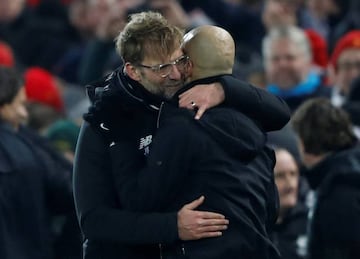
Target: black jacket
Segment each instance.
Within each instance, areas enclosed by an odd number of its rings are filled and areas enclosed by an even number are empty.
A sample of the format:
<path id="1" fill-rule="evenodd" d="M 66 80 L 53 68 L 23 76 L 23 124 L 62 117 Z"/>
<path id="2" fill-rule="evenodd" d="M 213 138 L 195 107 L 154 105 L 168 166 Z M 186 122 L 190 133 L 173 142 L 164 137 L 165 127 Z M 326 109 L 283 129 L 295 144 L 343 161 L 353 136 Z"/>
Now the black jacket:
<path id="1" fill-rule="evenodd" d="M 284 217 L 282 222 L 275 225 L 271 232 L 271 238 L 279 250 L 283 259 L 302 259 L 306 258 L 307 249 L 307 235 L 308 209 L 303 202 L 299 200 L 295 207 L 291 208 Z"/>
<path id="2" fill-rule="evenodd" d="M 273 152 L 265 146 L 266 136 L 251 120 L 242 114 L 231 109 L 218 107 L 207 111 L 199 121 L 193 120 L 193 113 L 170 104 L 164 104 L 160 112 L 159 125 L 146 166 L 136 177 L 136 173 L 129 168 L 126 173 L 128 177 L 123 174 L 123 183 L 120 187 L 121 193 L 121 202 L 129 209 L 143 211 L 160 211 L 164 212 L 179 210 L 184 204 L 204 195 L 205 203 L 198 209 L 219 212 L 223 214 L 231 221 L 229 227 L 221 237 L 178 243 L 184 253 L 190 258 L 214 259 L 219 258 L 279 258 L 276 249 L 270 240 L 267 233 L 267 227 L 275 221 L 277 215 L 278 201 L 273 175 L 275 160 Z M 115 143 L 112 148 L 120 153 L 124 152 L 122 144 Z M 123 156 L 124 162 L 119 163 L 121 167 L 131 158 L 132 154 L 128 152 L 129 157 Z"/>
<path id="3" fill-rule="evenodd" d="M 336 152 L 330 155 L 310 170 L 306 172 L 310 187 L 316 190 L 317 201 L 313 211 L 313 215 L 311 221 L 309 251 L 310 259 L 333 259 L 337 258 L 348 259 L 360 258 L 360 165 L 360 148 L 356 147 L 350 149 Z"/>
<path id="4" fill-rule="evenodd" d="M 5 259 L 48 259 L 53 258 L 53 250 L 54 234 L 51 223 L 51 219 L 53 215 L 65 215 L 73 210 L 73 202 L 71 188 L 71 179 L 70 170 L 66 171 L 66 166 L 60 165 L 62 161 L 55 162 L 53 158 L 41 147 L 43 143 L 39 142 L 40 137 L 38 137 L 25 128 L 21 128 L 16 132 L 8 125 L 4 122 L 0 122 L 0 243 L 0 258 Z"/>
<path id="5" fill-rule="evenodd" d="M 121 196 L 119 185 L 122 179 L 122 170 L 114 172 L 113 168 L 127 168 L 131 165 L 140 168 L 144 165 L 154 135 L 157 127 L 157 119 L 161 101 L 158 97 L 151 95 L 140 86 L 119 71 L 115 71 L 103 80 L 88 87 L 88 93 L 93 104 L 85 118 L 86 122 L 82 128 L 77 147 L 74 174 L 74 188 L 76 205 L 79 221 L 86 240 L 86 258 L 117 258 L 123 254 L 125 259 L 131 257 L 125 255 L 132 245 L 167 243 L 173 243 L 178 240 L 176 211 L 165 213 L 147 213 L 131 212 L 124 210 L 120 200 Z M 249 112 L 267 129 L 272 130 L 278 129 L 285 125 L 289 119 L 289 109 L 283 101 L 263 90 L 255 88 L 246 84 L 237 81 L 235 86 L 226 85 L 225 90 L 226 98 L 232 105 Z M 127 150 L 122 154 L 114 150 L 113 143 L 120 143 Z M 121 157 L 127 157 L 128 154 L 132 154 L 131 159 L 121 166 Z M 217 79 L 224 80 L 223 85 L 233 80 L 229 75 Z M 119 243 L 128 246 L 120 247 Z M 236 98 L 237 103 L 233 103 Z M 138 254 L 135 258 L 140 258 Z"/>

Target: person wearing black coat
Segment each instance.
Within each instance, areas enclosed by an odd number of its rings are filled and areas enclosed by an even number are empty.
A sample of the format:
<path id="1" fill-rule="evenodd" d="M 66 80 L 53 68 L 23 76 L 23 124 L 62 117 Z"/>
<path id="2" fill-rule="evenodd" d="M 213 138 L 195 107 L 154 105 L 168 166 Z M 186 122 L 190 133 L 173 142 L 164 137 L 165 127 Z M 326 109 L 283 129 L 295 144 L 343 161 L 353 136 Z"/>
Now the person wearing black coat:
<path id="1" fill-rule="evenodd" d="M 360 182 L 360 149 L 348 116 L 341 108 L 334 107 L 328 99 L 319 98 L 305 102 L 293 116 L 292 122 L 299 137 L 304 163 L 307 167 L 306 174 L 310 187 L 315 191 L 315 205 L 310 211 L 310 225 L 308 252 L 310 259 L 333 259 L 337 258 L 348 259 L 354 259 L 360 257 Z"/>
<path id="2" fill-rule="evenodd" d="M 166 212 L 180 209 L 182 205 L 202 195 L 205 195 L 205 203 L 198 209 L 219 212 L 225 215 L 229 220 L 228 229 L 219 237 L 194 241 L 180 241 L 172 245 L 162 244 L 161 251 L 163 258 L 180 258 L 185 255 L 189 258 L 254 258 L 280 258 L 277 254 L 277 250 L 267 235 L 267 227 L 275 222 L 278 203 L 273 175 L 273 169 L 275 161 L 273 152 L 265 146 L 266 135 L 247 117 L 229 108 L 220 107 L 210 109 L 197 121 L 193 119 L 194 114 L 190 111 L 182 109 L 178 109 L 176 105 L 164 103 L 159 116 L 159 126 L 146 163 L 146 167 L 137 174 L 138 166 L 129 165 L 129 169 L 120 178 L 120 199 L 125 208 L 136 211 L 155 212 Z M 121 167 L 133 156 L 130 147 L 118 146 L 116 142 L 112 149 L 115 154 L 121 154 L 128 150 L 127 155 L 122 155 L 117 164 Z"/>
<path id="3" fill-rule="evenodd" d="M 181 66 L 186 64 L 179 43 L 176 47 L 169 50 L 173 59 L 169 73 L 163 76 L 163 70 L 148 68 L 147 64 L 164 62 L 153 54 L 145 53 L 142 61 L 131 57 L 121 48 L 125 66 L 113 72 L 103 80 L 88 87 L 88 94 L 93 104 L 89 111 L 85 116 L 86 121 L 82 127 L 76 152 L 74 176 L 75 199 L 79 220 L 85 239 L 85 258 L 98 258 L 102 256 L 109 258 L 117 258 L 122 255 L 128 258 L 142 258 L 159 257 L 159 243 L 173 244 L 182 239 L 196 239 L 207 236 L 192 236 L 184 237 L 181 227 L 182 221 L 179 213 L 174 210 L 163 213 L 155 212 L 147 213 L 125 210 L 121 201 L 121 193 L 120 184 L 124 173 L 124 176 L 129 165 L 143 166 L 150 151 L 151 144 L 156 132 L 159 111 L 163 98 L 160 94 L 162 90 L 168 93 L 174 93 L 174 87 L 164 87 L 164 83 L 169 83 L 173 86 L 175 79 L 179 80 Z M 266 129 L 276 129 L 285 125 L 289 118 L 289 110 L 283 101 L 265 91 L 237 81 L 228 74 L 218 79 L 222 83 L 228 105 L 247 111 Z M 117 40 L 120 45 L 125 39 L 121 36 L 134 37 L 139 37 L 144 40 L 144 46 L 157 46 L 158 42 L 152 42 L 148 28 L 143 29 L 148 33 L 138 33 L 134 36 L 126 29 L 135 24 L 140 25 L 144 21 L 138 18 L 144 17 L 149 25 L 154 18 L 154 14 L 149 12 L 132 15 L 132 19 Z M 218 235 L 222 229 L 216 228 L 208 232 Z M 190 230 L 198 231 L 198 225 L 195 221 L 194 226 L 189 226 Z M 144 249 L 145 244 L 151 245 L 152 253 L 148 250 Z M 201 219 L 207 226 L 212 220 Z M 125 148 L 123 153 L 118 153 L 117 148 Z M 152 81 L 161 79 L 157 86 Z M 201 108 L 201 104 L 196 98 L 195 101 Z M 155 52 L 164 49 L 158 47 Z M 129 157 L 125 161 L 121 157 Z M 164 64 L 168 70 L 169 64 Z M 225 224 L 215 222 L 220 226 Z M 140 248 L 146 252 L 140 253 Z M 127 44 L 123 48 L 131 46 Z M 136 66 L 136 62 L 142 64 Z"/>
<path id="4" fill-rule="evenodd" d="M 67 216 L 74 212 L 74 205 L 72 197 L 71 174 L 71 166 L 55 152 L 49 154 L 50 146 L 46 146 L 46 141 L 27 128 L 23 124 L 27 117 L 27 112 L 25 107 L 26 97 L 23 83 L 18 75 L 13 69 L 0 67 L 0 179 L 0 257 L 6 259 L 52 259 L 54 255 L 54 242 L 58 235 L 53 228 L 53 222 L 54 216 Z M 78 235 L 78 241 L 80 245 L 80 232 L 78 228 L 73 233 Z"/>
<path id="5" fill-rule="evenodd" d="M 221 58 L 214 54 L 205 57 L 211 60 L 216 56 L 218 62 L 215 70 L 212 63 L 204 69 L 210 76 L 204 79 L 195 77 L 195 71 L 200 75 L 201 68 L 194 68 L 192 79 L 197 79 L 179 91 L 170 102 L 163 102 L 159 110 L 156 134 L 144 169 L 142 164 L 133 161 L 137 151 L 133 143 L 133 131 L 125 131 L 126 125 L 121 126 L 123 135 L 111 144 L 110 152 L 118 159 L 113 165 L 118 176 L 116 182 L 121 204 L 130 210 L 150 212 L 168 212 L 180 209 L 182 205 L 204 194 L 205 202 L 199 209 L 221 212 L 229 218 L 230 226 L 220 237 L 195 241 L 179 241 L 172 244 L 166 242 L 159 245 L 162 258 L 180 258 L 184 256 L 191 258 L 237 258 L 242 255 L 246 258 L 279 258 L 278 252 L 268 237 L 267 230 L 276 220 L 278 199 L 272 171 L 275 161 L 273 152 L 265 146 L 266 135 L 256 123 L 239 112 L 229 108 L 221 107 L 210 109 L 198 120 L 193 120 L 194 112 L 177 108 L 177 97 L 188 89 L 199 83 L 207 83 L 218 80 L 221 76 L 214 76 L 210 73 L 231 74 L 234 57 L 232 52 L 221 51 L 219 36 L 226 44 L 226 49 L 235 49 L 231 36 L 218 27 L 206 26 L 191 32 L 184 37 L 185 41 L 197 42 L 192 45 L 198 55 L 210 50 L 199 42 L 211 42 L 210 46 Z M 191 63 L 193 51 L 184 46 L 184 52 L 188 55 Z M 199 59 L 193 62 L 198 64 L 205 56 Z M 134 171 L 142 169 L 139 174 Z M 193 32 L 196 40 L 191 37 Z M 204 32 L 206 36 L 199 36 Z"/>
<path id="6" fill-rule="evenodd" d="M 278 248 L 283 259 L 306 259 L 308 208 L 302 197 L 301 188 L 302 180 L 300 173 L 298 162 L 292 154 L 286 149 L 278 146 L 274 148 L 276 158 L 276 162 L 274 170 L 275 180 L 279 195 L 280 207 L 277 220 L 275 226 L 271 229 L 270 234 L 273 241 Z M 309 193 L 305 191 L 306 197 L 308 197 Z"/>

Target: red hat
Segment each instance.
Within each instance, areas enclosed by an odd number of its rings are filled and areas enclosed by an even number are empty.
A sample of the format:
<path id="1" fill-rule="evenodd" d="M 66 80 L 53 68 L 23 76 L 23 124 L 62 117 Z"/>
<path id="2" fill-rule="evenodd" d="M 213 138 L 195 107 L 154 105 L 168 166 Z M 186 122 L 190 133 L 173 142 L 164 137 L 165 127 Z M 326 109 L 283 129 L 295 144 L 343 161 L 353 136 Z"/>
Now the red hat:
<path id="1" fill-rule="evenodd" d="M 331 57 L 331 63 L 335 68 L 339 57 L 344 50 L 352 48 L 360 48 L 360 30 L 354 30 L 347 33 L 341 38 L 338 40 L 335 47 Z"/>
<path id="2" fill-rule="evenodd" d="M 27 69 L 24 75 L 25 85 L 26 94 L 28 99 L 35 102 L 42 103 L 53 108 L 57 111 L 62 112 L 64 107 L 64 104 L 59 90 L 54 77 L 49 72 L 44 69 L 37 67 L 34 67 Z"/>
<path id="3" fill-rule="evenodd" d="M 325 40 L 319 33 L 312 29 L 305 29 L 304 31 L 309 41 L 310 45 L 312 51 L 313 63 L 321 67 L 326 68 L 326 67 L 328 63 L 328 56 L 327 43 Z"/>
<path id="4" fill-rule="evenodd" d="M 15 62 L 13 52 L 10 46 L 4 42 L 0 41 L 0 65 L 8 67 L 13 67 Z"/>
<path id="5" fill-rule="evenodd" d="M 27 0 L 27 4 L 32 7 L 35 7 L 39 5 L 40 4 L 40 0 Z"/>

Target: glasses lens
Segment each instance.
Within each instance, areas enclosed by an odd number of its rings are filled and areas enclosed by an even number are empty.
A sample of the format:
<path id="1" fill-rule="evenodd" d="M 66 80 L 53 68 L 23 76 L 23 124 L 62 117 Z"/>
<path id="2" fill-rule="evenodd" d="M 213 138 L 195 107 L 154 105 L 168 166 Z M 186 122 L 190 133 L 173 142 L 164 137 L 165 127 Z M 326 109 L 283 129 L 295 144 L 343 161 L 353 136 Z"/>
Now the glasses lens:
<path id="1" fill-rule="evenodd" d="M 176 65 L 178 69 L 184 69 L 187 63 L 188 59 L 188 57 L 187 56 L 183 56 L 179 58 L 175 63 L 175 65 Z"/>
<path id="2" fill-rule="evenodd" d="M 160 65 L 158 71 L 161 76 L 164 77 L 168 76 L 171 72 L 172 68 L 172 64 L 162 64 L 164 65 Z"/>
<path id="3" fill-rule="evenodd" d="M 170 63 L 164 64 L 159 65 L 156 70 L 153 71 L 157 72 L 161 77 L 167 77 L 171 72 L 173 68 L 173 64 L 174 65 L 180 70 L 184 70 L 188 60 L 188 58 L 187 56 L 183 56 L 178 59 Z"/>

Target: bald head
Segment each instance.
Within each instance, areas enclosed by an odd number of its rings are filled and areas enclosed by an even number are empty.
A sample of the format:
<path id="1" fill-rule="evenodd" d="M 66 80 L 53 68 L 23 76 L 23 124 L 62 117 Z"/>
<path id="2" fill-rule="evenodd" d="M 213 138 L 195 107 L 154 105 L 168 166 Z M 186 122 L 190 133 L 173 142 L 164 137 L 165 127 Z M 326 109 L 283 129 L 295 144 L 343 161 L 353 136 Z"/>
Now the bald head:
<path id="1" fill-rule="evenodd" d="M 231 74 L 233 68 L 235 56 L 235 44 L 231 35 L 225 30 L 217 26 L 205 25 L 196 28 L 188 32 L 184 37 L 182 47 L 184 51 L 190 58 L 193 64 L 192 72 L 191 72 L 189 80 L 191 81 L 202 78 L 224 74 Z"/>

